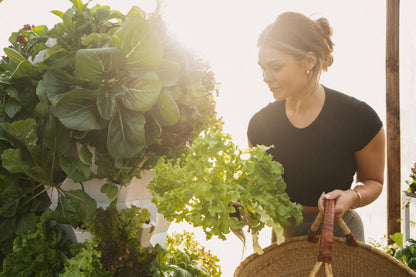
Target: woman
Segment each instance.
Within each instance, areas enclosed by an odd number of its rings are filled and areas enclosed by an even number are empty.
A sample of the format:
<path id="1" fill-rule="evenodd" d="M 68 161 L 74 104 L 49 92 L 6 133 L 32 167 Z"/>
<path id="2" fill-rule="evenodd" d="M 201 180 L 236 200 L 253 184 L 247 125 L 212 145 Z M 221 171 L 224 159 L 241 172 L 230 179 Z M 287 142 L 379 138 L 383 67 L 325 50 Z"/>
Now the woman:
<path id="1" fill-rule="evenodd" d="M 353 209 L 368 205 L 378 198 L 382 190 L 384 179 L 385 147 L 385 135 L 381 120 L 372 108 L 365 103 L 345 94 L 328 88 L 319 83 L 320 74 L 333 63 L 332 51 L 334 45 L 331 39 L 332 32 L 328 22 L 324 17 L 314 21 L 300 13 L 288 12 L 282 14 L 264 30 L 258 41 L 259 55 L 258 63 L 263 71 L 263 78 L 276 100 L 255 114 L 250 121 L 247 132 L 250 145 L 266 145 L 273 146 L 269 151 L 277 161 L 281 163 L 285 170 L 284 177 L 287 184 L 287 192 L 293 201 L 303 205 L 303 223 L 299 226 L 293 225 L 286 230 L 286 236 L 298 236 L 306 234 L 319 211 L 323 209 L 323 198 L 335 199 L 335 217 L 342 217 L 357 238 L 363 242 L 365 238 L 362 222 L 358 214 Z M 334 229 L 334 236 L 344 236 L 336 223 Z"/>

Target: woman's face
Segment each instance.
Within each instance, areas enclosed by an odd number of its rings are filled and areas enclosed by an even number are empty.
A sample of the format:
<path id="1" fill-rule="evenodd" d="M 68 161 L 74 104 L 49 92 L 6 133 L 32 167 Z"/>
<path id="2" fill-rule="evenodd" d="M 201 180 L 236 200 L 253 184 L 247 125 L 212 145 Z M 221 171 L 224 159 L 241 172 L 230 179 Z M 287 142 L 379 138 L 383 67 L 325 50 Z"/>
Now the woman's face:
<path id="1" fill-rule="evenodd" d="M 303 60 L 298 60 L 292 55 L 280 51 L 274 48 L 268 47 L 260 47 L 258 63 L 262 69 L 263 73 L 263 78 L 276 100 L 281 100 L 300 95 L 308 84 L 308 80 L 306 72 L 305 64 Z"/>

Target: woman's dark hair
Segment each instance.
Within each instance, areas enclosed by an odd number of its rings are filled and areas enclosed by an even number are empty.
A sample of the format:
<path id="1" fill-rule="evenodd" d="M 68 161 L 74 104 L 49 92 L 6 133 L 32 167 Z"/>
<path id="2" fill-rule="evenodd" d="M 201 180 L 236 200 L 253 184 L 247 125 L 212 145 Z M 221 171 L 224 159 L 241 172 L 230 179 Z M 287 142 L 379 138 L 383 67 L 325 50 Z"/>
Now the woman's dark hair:
<path id="1" fill-rule="evenodd" d="M 333 58 L 332 53 L 334 44 L 331 39 L 332 34 L 332 30 L 326 17 L 313 20 L 303 14 L 292 12 L 286 12 L 279 15 L 275 21 L 267 27 L 260 35 L 257 46 L 260 47 L 273 47 L 285 53 L 291 54 L 300 59 L 304 58 L 307 52 L 314 52 L 317 57 L 317 63 L 311 72 L 315 75 L 319 75 L 322 70 L 326 71 L 329 66 L 333 63 Z"/>

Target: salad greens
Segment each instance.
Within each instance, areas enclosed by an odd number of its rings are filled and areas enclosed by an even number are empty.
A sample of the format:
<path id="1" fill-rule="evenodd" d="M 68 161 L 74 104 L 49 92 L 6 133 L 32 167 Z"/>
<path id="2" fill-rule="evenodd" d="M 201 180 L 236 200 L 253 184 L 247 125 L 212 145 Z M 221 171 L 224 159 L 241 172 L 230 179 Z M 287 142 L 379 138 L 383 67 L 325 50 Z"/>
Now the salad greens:
<path id="1" fill-rule="evenodd" d="M 233 144 L 231 137 L 220 132 L 212 132 L 195 140 L 186 153 L 176 159 L 168 159 L 162 158 L 151 171 L 154 175 L 154 179 L 149 183 L 148 188 L 154 194 L 153 202 L 157 205 L 158 209 L 168 220 L 180 222 L 184 220 L 196 227 L 202 227 L 208 239 L 215 235 L 222 239 L 231 231 L 241 234 L 241 229 L 246 226 L 253 236 L 253 245 L 256 252 L 261 253 L 262 251 L 257 241 L 258 232 L 266 225 L 272 227 L 279 243 L 284 240 L 283 233 L 284 227 L 289 226 L 288 218 L 294 217 L 299 224 L 302 220 L 301 205 L 291 202 L 285 190 L 286 185 L 283 179 L 283 167 L 266 152 L 268 148 L 264 146 L 258 146 L 243 152 Z"/>

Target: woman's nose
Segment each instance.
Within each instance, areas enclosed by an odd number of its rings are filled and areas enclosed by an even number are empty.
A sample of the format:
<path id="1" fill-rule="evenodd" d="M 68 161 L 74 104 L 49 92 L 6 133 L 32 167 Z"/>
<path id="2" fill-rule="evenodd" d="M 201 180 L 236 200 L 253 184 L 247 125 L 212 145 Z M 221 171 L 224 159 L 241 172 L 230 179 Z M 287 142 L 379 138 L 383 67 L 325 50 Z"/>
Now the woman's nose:
<path id="1" fill-rule="evenodd" d="M 271 81 L 271 77 L 269 72 L 270 72 L 269 70 L 265 69 L 263 71 L 263 78 L 264 82 L 268 83 L 269 82 Z"/>

